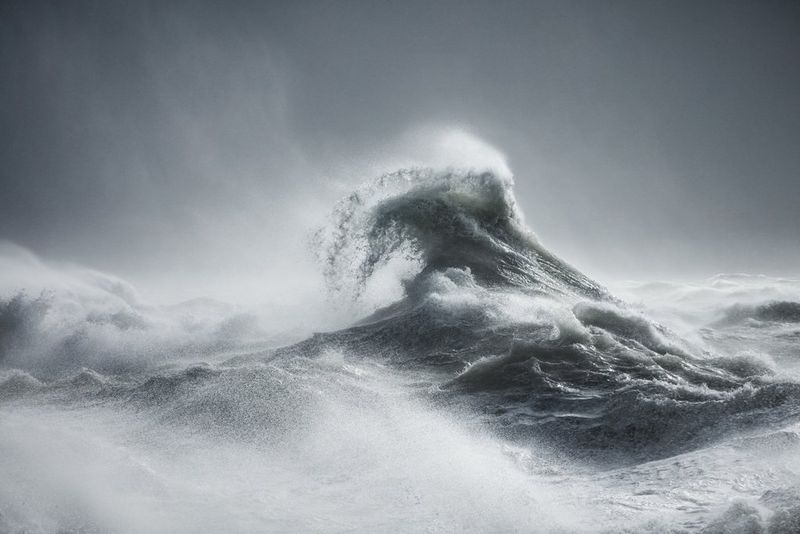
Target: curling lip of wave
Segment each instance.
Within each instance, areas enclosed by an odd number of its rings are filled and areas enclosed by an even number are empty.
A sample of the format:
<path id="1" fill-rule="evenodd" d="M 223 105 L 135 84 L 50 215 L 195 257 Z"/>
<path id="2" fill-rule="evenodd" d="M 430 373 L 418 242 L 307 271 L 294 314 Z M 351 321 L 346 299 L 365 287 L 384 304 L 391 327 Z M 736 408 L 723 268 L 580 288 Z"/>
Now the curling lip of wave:
<path id="1" fill-rule="evenodd" d="M 511 286 L 528 291 L 595 298 L 607 298 L 605 289 L 546 250 L 525 226 L 512 192 L 512 180 L 489 172 L 438 172 L 428 169 L 406 169 L 380 177 L 355 192 L 337 205 L 330 225 L 317 232 L 315 239 L 329 286 L 335 291 L 349 290 L 357 297 L 374 272 L 398 255 L 416 260 L 421 267 L 416 280 L 424 279 L 426 274 L 451 268 L 468 269 L 478 282 L 485 286 Z M 412 296 L 415 292 L 412 281 L 406 292 Z"/>

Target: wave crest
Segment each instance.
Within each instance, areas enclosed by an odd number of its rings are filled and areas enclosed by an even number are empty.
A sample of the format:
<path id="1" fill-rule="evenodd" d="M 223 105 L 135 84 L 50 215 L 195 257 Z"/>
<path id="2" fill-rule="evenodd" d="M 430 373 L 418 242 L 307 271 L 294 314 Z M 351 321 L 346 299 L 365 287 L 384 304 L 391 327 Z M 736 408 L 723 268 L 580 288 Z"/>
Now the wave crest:
<path id="1" fill-rule="evenodd" d="M 468 269 L 480 284 L 487 286 L 510 286 L 543 293 L 601 298 L 605 296 L 604 289 L 545 249 L 526 225 L 512 192 L 513 180 L 490 172 L 435 171 L 430 169 L 405 169 L 381 177 L 356 191 L 337 205 L 329 225 L 316 233 L 315 242 L 329 286 L 336 293 L 348 293 L 358 298 L 376 271 L 398 257 L 416 263 L 414 280 L 427 273 L 451 268 Z"/>

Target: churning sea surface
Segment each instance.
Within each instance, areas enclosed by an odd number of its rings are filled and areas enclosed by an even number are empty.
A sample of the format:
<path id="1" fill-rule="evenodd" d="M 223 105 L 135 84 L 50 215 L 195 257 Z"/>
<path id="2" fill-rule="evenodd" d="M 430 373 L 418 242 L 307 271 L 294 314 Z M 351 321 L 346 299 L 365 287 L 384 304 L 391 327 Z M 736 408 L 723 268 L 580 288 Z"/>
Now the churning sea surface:
<path id="1" fill-rule="evenodd" d="M 401 296 L 351 325 L 280 346 L 252 340 L 249 319 L 213 301 L 197 300 L 174 306 L 147 306 L 119 279 L 92 271 L 73 272 L 45 292 L 7 291 L 0 299 L 0 533 L 366 532 L 595 533 L 607 532 L 800 533 L 800 281 L 755 275 L 720 275 L 698 283 L 626 283 L 607 289 L 545 249 L 526 226 L 513 196 L 512 179 L 502 173 L 408 169 L 376 178 L 342 200 L 312 240 L 333 300 L 358 299 L 389 266 L 404 265 Z M 47 269 L 19 250 L 15 259 L 46 283 Z"/>

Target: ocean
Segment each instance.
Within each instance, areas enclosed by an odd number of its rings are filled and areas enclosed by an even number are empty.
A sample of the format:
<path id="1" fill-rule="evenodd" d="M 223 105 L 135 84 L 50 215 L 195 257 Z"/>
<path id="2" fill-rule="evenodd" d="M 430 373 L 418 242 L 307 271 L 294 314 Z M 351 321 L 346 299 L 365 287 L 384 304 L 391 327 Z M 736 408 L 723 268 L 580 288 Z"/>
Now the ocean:
<path id="1" fill-rule="evenodd" d="M 45 292 L 14 291 L 0 298 L 0 532 L 121 533 L 254 532 L 797 533 L 800 523 L 800 281 L 751 274 L 723 274 L 697 282 L 656 281 L 628 282 L 607 288 L 546 249 L 526 225 L 513 195 L 513 179 L 504 173 L 409 168 L 381 176 L 345 197 L 310 240 L 334 303 L 354 302 L 371 292 L 389 269 L 403 280 L 395 298 L 343 328 L 280 343 L 252 336 L 251 317 L 215 301 L 199 300 L 172 306 L 145 305 L 122 280 L 93 271 L 81 272 Z"/>

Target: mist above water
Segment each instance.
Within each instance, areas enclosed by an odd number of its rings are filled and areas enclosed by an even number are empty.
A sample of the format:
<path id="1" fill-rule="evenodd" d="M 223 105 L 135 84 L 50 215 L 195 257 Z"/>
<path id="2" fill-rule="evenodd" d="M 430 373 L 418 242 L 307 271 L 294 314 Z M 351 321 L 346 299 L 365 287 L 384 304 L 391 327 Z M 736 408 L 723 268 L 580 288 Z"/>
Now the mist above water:
<path id="1" fill-rule="evenodd" d="M 0 5 L 0 465 L 0 532 L 291 532 L 794 533 L 800 531 L 800 295 L 797 182 L 798 9 L 792 2 L 751 3 L 391 3 L 27 2 Z"/>

